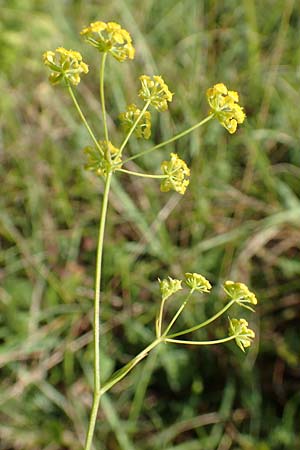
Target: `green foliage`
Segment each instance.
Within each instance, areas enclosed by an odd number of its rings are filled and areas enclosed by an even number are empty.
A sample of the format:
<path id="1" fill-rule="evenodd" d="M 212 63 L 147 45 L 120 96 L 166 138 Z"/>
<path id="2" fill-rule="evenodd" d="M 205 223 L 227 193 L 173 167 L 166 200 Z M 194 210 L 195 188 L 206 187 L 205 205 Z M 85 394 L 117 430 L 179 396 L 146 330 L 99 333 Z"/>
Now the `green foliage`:
<path id="1" fill-rule="evenodd" d="M 92 20 L 118 21 L 133 34 L 133 43 L 139 42 L 138 66 L 122 65 L 126 83 L 121 80 L 116 61 L 108 63 L 108 75 L 114 90 L 108 85 L 109 127 L 114 130 L 114 121 L 127 104 L 134 102 L 138 76 L 145 66 L 153 73 L 162 73 L 176 92 L 168 114 L 153 117 L 152 145 L 166 138 L 190 125 L 208 113 L 204 92 L 211 85 L 221 81 L 239 91 L 248 118 L 244 125 L 231 137 L 215 122 L 168 148 L 186 156 L 192 176 L 183 201 L 176 193 L 162 194 L 155 180 L 126 179 L 113 183 L 105 246 L 103 316 L 105 376 L 125 364 L 154 337 L 153 325 L 159 296 L 157 277 L 181 277 L 185 271 L 202 273 L 219 286 L 226 279 L 244 279 L 261 301 L 252 325 L 259 339 L 246 358 L 230 344 L 226 348 L 161 351 L 147 360 L 105 398 L 95 441 L 109 450 L 137 448 L 142 450 L 177 450 L 210 449 L 263 450 L 300 449 L 299 432 L 300 413 L 299 396 L 299 255 L 300 183 L 299 122 L 300 8 L 298 2 L 277 0 L 261 2 L 231 0 L 227 2 L 188 0 L 143 1 L 143 9 L 137 0 L 113 0 L 106 4 L 76 0 L 66 2 L 1 0 L 1 12 L 1 133 L 0 266 L 0 371 L 0 449 L 80 449 L 91 399 L 86 379 L 92 382 L 91 317 L 100 184 L 82 169 L 85 160 L 80 150 L 90 142 L 85 129 L 78 121 L 63 89 L 56 95 L 48 84 L 40 57 L 45 48 L 55 48 L 63 43 L 68 48 L 84 49 L 77 31 Z M 223 306 L 221 295 L 210 294 L 210 301 L 190 303 L 178 325 L 193 326 L 195 315 L 200 323 Z M 92 112 L 94 129 L 98 126 L 97 86 L 87 73 L 85 86 L 79 92 Z M 165 158 L 162 151 L 131 164 L 132 170 L 153 171 Z M 197 330 L 198 339 L 220 338 L 226 331 L 221 322 L 211 331 Z M 133 140 L 130 146 L 133 156 L 144 144 Z M 93 61 L 93 49 L 86 50 L 86 60 Z"/>

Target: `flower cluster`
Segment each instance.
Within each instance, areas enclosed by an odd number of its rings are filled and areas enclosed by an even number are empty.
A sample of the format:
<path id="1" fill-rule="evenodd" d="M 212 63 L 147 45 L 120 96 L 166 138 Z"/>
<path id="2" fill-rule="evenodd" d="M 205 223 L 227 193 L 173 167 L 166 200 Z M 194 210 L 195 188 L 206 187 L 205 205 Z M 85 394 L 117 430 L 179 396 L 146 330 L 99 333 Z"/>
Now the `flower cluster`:
<path id="1" fill-rule="evenodd" d="M 122 128 L 124 132 L 128 133 L 140 115 L 142 111 L 134 104 L 129 104 L 125 112 L 120 113 L 119 118 Z M 136 126 L 134 132 L 137 138 L 149 139 L 151 135 L 151 113 L 148 111 L 146 111 L 141 119 Z"/>
<path id="2" fill-rule="evenodd" d="M 120 24 L 113 22 L 106 23 L 101 21 L 93 22 L 87 27 L 82 30 L 80 34 L 84 37 L 87 42 L 98 49 L 98 52 L 109 53 L 120 62 L 122 62 L 129 58 L 129 59 L 133 59 L 135 54 L 135 50 L 133 46 L 131 37 L 127 30 L 121 28 Z"/>
<path id="3" fill-rule="evenodd" d="M 169 276 L 168 279 L 159 280 L 160 288 L 162 296 L 163 301 L 178 291 L 182 289 L 181 285 L 182 281 L 177 279 L 173 279 Z"/>
<path id="4" fill-rule="evenodd" d="M 121 167 L 122 163 L 121 155 L 120 157 L 119 153 L 119 149 L 114 146 L 110 141 L 98 141 L 99 146 L 89 146 L 84 149 L 84 151 L 88 157 L 88 161 L 85 167 L 88 170 L 95 172 L 97 175 L 105 177 L 110 170 L 115 170 Z"/>
<path id="5" fill-rule="evenodd" d="M 80 81 L 80 75 L 88 73 L 88 68 L 87 64 L 82 61 L 82 57 L 80 53 L 76 51 L 66 49 L 62 47 L 58 47 L 55 51 L 47 51 L 43 54 L 43 58 L 44 64 L 50 68 L 52 72 L 49 77 L 49 81 L 53 84 L 56 84 L 63 80 L 69 82 L 74 85 L 78 85 Z"/>
<path id="6" fill-rule="evenodd" d="M 231 299 L 235 300 L 237 304 L 253 311 L 254 310 L 250 307 L 245 305 L 245 303 L 256 305 L 257 303 L 257 299 L 254 293 L 249 290 L 247 286 L 243 283 L 238 282 L 234 282 L 229 280 L 224 283 L 224 290 L 228 295 Z"/>
<path id="7" fill-rule="evenodd" d="M 245 351 L 244 349 L 250 346 L 255 336 L 255 335 L 254 331 L 249 328 L 248 327 L 248 322 L 244 319 L 238 319 L 232 318 L 234 319 L 229 319 L 229 336 L 236 336 L 235 339 L 236 343 L 240 349 L 244 352 Z"/>
<path id="8" fill-rule="evenodd" d="M 172 102 L 173 93 L 171 93 L 167 85 L 161 76 L 155 76 L 151 77 L 146 75 L 143 75 L 139 78 L 141 82 L 141 88 L 139 92 L 139 95 L 145 102 L 150 101 L 151 105 L 161 112 L 168 110 L 168 102 Z"/>
<path id="9" fill-rule="evenodd" d="M 183 160 L 179 158 L 177 154 L 171 152 L 171 159 L 168 161 L 163 161 L 161 165 L 161 169 L 164 175 L 166 176 L 161 183 L 160 188 L 162 192 L 167 192 L 173 189 L 180 194 L 184 194 L 188 185 L 189 185 L 189 181 L 186 177 L 190 177 L 190 170 L 187 165 Z"/>
<path id="10" fill-rule="evenodd" d="M 185 273 L 185 282 L 186 284 L 191 290 L 196 291 L 203 293 L 209 293 L 212 287 L 209 281 L 203 276 L 197 273 Z"/>
<path id="11" fill-rule="evenodd" d="M 211 109 L 210 113 L 214 115 L 218 120 L 231 134 L 235 133 L 237 128 L 237 124 L 240 124 L 244 122 L 246 116 L 244 112 L 242 107 L 238 104 L 239 100 L 238 92 L 233 91 L 229 91 L 223 83 L 219 83 L 210 88 L 207 91 L 207 99 Z"/>

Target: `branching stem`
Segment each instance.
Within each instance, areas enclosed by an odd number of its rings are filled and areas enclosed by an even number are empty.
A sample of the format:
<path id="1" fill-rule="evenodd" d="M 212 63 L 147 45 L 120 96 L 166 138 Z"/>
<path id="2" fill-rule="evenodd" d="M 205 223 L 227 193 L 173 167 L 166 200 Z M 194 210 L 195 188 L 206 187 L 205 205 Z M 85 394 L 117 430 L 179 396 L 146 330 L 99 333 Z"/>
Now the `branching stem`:
<path id="1" fill-rule="evenodd" d="M 185 300 L 180 307 L 170 322 L 164 333 L 164 335 L 167 335 L 170 330 L 184 309 L 191 297 L 194 291 L 194 289 L 192 289 L 187 296 Z"/>
<path id="2" fill-rule="evenodd" d="M 196 129 L 200 127 L 212 119 L 215 115 L 211 114 L 198 123 L 191 127 L 176 135 L 169 139 L 141 152 L 126 159 L 123 163 L 125 163 L 131 160 L 133 160 L 139 157 L 147 154 L 153 151 L 163 147 L 183 137 Z"/>
<path id="3" fill-rule="evenodd" d="M 131 136 L 139 122 L 142 118 L 148 108 L 150 104 L 150 100 L 145 103 L 144 107 L 141 111 L 139 115 L 126 136 L 120 147 L 119 152 L 117 156 L 119 156 L 121 155 L 123 150 Z"/>
<path id="4" fill-rule="evenodd" d="M 163 340 L 166 342 L 171 343 L 183 344 L 188 345 L 212 345 L 224 343 L 232 340 L 236 338 L 239 335 L 233 335 L 228 337 L 217 340 L 209 341 L 190 341 L 186 340 L 172 339 L 167 337 Z"/>
<path id="5" fill-rule="evenodd" d="M 136 176 L 146 178 L 161 179 L 169 177 L 166 175 L 161 175 L 149 174 L 136 172 L 128 170 L 122 168 L 115 170 L 117 171 L 125 173 Z"/>
<path id="6" fill-rule="evenodd" d="M 68 90 L 71 97 L 78 113 L 83 123 L 87 129 L 94 143 L 102 155 L 103 157 L 103 152 L 95 136 L 95 135 L 91 129 L 82 111 L 78 102 L 72 89 L 70 85 L 68 85 Z"/>
<path id="7" fill-rule="evenodd" d="M 223 308 L 217 313 L 213 316 L 200 324 L 182 331 L 175 333 L 167 337 L 172 338 L 179 336 L 189 333 L 190 333 L 206 326 L 214 321 L 230 308 L 235 302 L 235 300 L 231 300 L 228 304 L 226 304 L 224 308 Z"/>

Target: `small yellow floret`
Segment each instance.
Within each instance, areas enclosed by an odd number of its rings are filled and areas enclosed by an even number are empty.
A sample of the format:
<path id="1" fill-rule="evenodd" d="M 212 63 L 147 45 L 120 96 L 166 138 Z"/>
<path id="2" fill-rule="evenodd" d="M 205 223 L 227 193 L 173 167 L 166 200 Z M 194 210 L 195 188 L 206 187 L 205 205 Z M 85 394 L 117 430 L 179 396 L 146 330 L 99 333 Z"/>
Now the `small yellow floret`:
<path id="1" fill-rule="evenodd" d="M 239 96 L 237 92 L 227 90 L 227 87 L 223 83 L 219 83 L 210 88 L 207 91 L 207 99 L 211 109 L 210 113 L 214 115 L 218 120 L 231 134 L 235 133 L 238 124 L 240 124 L 244 122 L 246 116 L 244 112 L 242 107 L 238 104 L 239 100 Z"/>
<path id="2" fill-rule="evenodd" d="M 133 59 L 135 54 L 135 50 L 133 46 L 131 37 L 127 30 L 121 28 L 120 24 L 113 22 L 106 23 L 101 21 L 91 23 L 88 27 L 83 28 L 80 34 L 83 36 L 88 43 L 97 48 L 99 52 L 108 53 L 113 54 L 111 55 L 121 63 L 127 59 Z"/>
<path id="3" fill-rule="evenodd" d="M 162 296 L 162 300 L 165 300 L 172 295 L 183 288 L 182 287 L 181 285 L 182 281 L 177 279 L 173 279 L 169 276 L 168 279 L 158 280 L 160 285 L 160 288 Z"/>
<path id="4" fill-rule="evenodd" d="M 120 113 L 119 118 L 122 127 L 124 132 L 128 133 L 140 115 L 141 111 L 135 104 L 130 104 L 127 108 L 125 112 Z M 147 110 L 136 126 L 134 132 L 137 138 L 149 139 L 151 135 L 151 113 Z"/>
<path id="5" fill-rule="evenodd" d="M 80 75 L 88 73 L 88 68 L 87 64 L 82 61 L 82 57 L 80 53 L 76 51 L 66 49 L 62 47 L 58 47 L 55 51 L 47 51 L 43 54 L 43 58 L 44 64 L 50 68 L 52 72 L 49 77 L 49 79 L 52 84 L 56 84 L 63 80 L 67 81 L 74 85 L 78 85 L 80 81 Z"/>
<path id="6" fill-rule="evenodd" d="M 166 176 L 161 183 L 160 188 L 162 192 L 167 192 L 173 189 L 174 190 L 181 194 L 184 194 L 189 183 L 188 177 L 190 176 L 190 170 L 187 165 L 183 160 L 179 158 L 177 154 L 171 152 L 171 157 L 170 161 L 163 161 L 161 165 L 161 170 Z"/>
<path id="7" fill-rule="evenodd" d="M 210 283 L 205 277 L 200 274 L 196 273 L 185 273 L 185 282 L 186 284 L 191 290 L 195 290 L 199 292 L 205 293 L 209 293 L 212 287 Z"/>
<path id="8" fill-rule="evenodd" d="M 255 333 L 252 329 L 248 328 L 248 322 L 244 319 L 238 319 L 232 318 L 234 319 L 229 319 L 229 336 L 235 336 L 235 339 L 236 343 L 240 349 L 244 352 L 245 347 L 246 348 L 251 346 L 252 341 L 255 337 Z"/>
<path id="9" fill-rule="evenodd" d="M 243 283 L 239 282 L 234 282 L 229 280 L 224 283 L 224 289 L 227 294 L 239 304 L 245 303 L 249 303 L 253 305 L 257 305 L 257 299 L 254 293 L 250 291 L 248 287 Z"/>
<path id="10" fill-rule="evenodd" d="M 138 95 L 146 102 L 150 100 L 150 104 L 155 107 L 158 111 L 162 112 L 168 110 L 168 102 L 171 102 L 173 95 L 166 84 L 161 76 L 155 76 L 151 77 L 146 75 L 143 75 L 139 78 L 141 82 L 141 88 Z"/>

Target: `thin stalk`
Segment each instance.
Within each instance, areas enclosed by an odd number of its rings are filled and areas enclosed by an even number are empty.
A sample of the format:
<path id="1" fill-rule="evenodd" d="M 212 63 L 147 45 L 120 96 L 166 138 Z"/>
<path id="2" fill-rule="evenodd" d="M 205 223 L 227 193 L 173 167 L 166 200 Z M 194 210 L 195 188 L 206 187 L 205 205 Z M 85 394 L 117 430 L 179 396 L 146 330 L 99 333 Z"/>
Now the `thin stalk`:
<path id="1" fill-rule="evenodd" d="M 106 116 L 105 98 L 104 91 L 104 75 L 107 53 L 104 52 L 103 55 L 101 62 L 100 73 L 99 85 L 100 97 L 102 111 L 103 121 L 104 133 L 106 142 L 108 142 L 108 132 Z"/>
<path id="2" fill-rule="evenodd" d="M 100 390 L 100 396 L 101 396 L 106 392 L 111 389 L 111 388 L 125 377 L 139 362 L 146 357 L 151 350 L 152 350 L 162 342 L 162 338 L 157 338 L 128 363 L 120 369 L 113 374 L 110 380 L 109 380 L 104 384 Z"/>
<path id="3" fill-rule="evenodd" d="M 181 306 L 176 313 L 166 329 L 164 333 L 164 335 L 167 335 L 170 330 L 176 321 L 177 319 L 180 315 L 191 297 L 194 291 L 194 289 L 192 289 Z"/>
<path id="4" fill-rule="evenodd" d="M 90 450 L 92 443 L 97 415 L 101 396 L 100 359 L 100 309 L 101 287 L 102 260 L 105 225 L 107 213 L 108 199 L 112 174 L 110 171 L 107 176 L 105 183 L 99 227 L 98 243 L 96 264 L 95 287 L 94 310 L 93 324 L 94 330 L 94 386 L 93 403 L 90 418 L 89 425 L 84 450 Z"/>
<path id="5" fill-rule="evenodd" d="M 183 340 L 173 339 L 166 337 L 164 340 L 165 342 L 182 344 L 191 345 L 212 345 L 224 343 L 232 340 L 236 338 L 239 335 L 234 335 L 222 339 L 210 341 L 193 341 Z"/>
<path id="6" fill-rule="evenodd" d="M 161 333 L 162 325 L 163 313 L 165 301 L 166 301 L 166 298 L 162 299 L 158 316 L 156 323 L 156 332 L 157 338 L 161 337 L 162 331 Z"/>
<path id="7" fill-rule="evenodd" d="M 121 155 L 122 152 L 127 143 L 135 129 L 137 125 L 141 119 L 148 108 L 150 104 L 150 100 L 145 103 L 144 107 L 141 111 L 139 115 L 126 136 L 120 147 L 119 152 L 117 156 Z"/>
<path id="8" fill-rule="evenodd" d="M 67 85 L 69 93 L 71 97 L 79 115 L 81 119 L 88 131 L 94 143 L 102 155 L 103 155 L 103 152 L 96 138 L 87 121 L 81 109 L 73 91 L 70 85 Z"/>
<path id="9" fill-rule="evenodd" d="M 206 123 L 211 120 L 214 116 L 215 115 L 211 114 L 201 121 L 193 126 L 182 132 L 163 142 L 143 151 L 124 160 L 124 164 L 129 161 L 137 158 L 141 156 L 163 147 L 168 144 L 173 142 L 179 139 L 193 131 Z"/>
<path id="10" fill-rule="evenodd" d="M 172 338 L 185 334 L 195 331 L 206 326 L 214 321 L 230 308 L 235 302 L 235 300 L 231 300 L 228 304 L 217 313 L 213 316 L 200 324 L 197 325 L 188 329 L 178 332 L 168 336 L 170 338 Z"/>
<path id="11" fill-rule="evenodd" d="M 132 171 L 120 168 L 115 170 L 121 172 L 136 176 L 146 178 L 150 178 L 159 179 L 166 178 L 169 176 L 165 175 L 158 175 L 142 173 Z"/>

